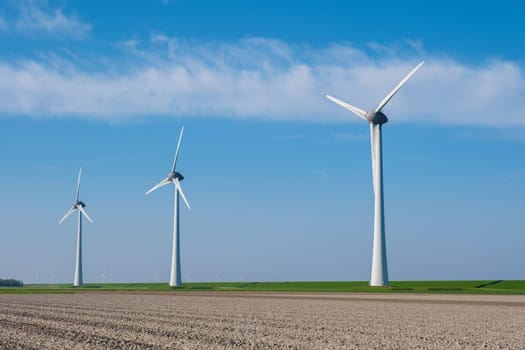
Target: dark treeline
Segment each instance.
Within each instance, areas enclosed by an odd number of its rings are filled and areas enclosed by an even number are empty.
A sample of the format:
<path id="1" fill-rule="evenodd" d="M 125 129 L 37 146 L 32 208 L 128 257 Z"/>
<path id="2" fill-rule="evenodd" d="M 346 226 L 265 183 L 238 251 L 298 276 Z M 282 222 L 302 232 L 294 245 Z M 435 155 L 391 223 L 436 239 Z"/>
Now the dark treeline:
<path id="1" fill-rule="evenodd" d="M 24 285 L 23 281 L 14 279 L 0 279 L 0 287 L 23 287 Z"/>

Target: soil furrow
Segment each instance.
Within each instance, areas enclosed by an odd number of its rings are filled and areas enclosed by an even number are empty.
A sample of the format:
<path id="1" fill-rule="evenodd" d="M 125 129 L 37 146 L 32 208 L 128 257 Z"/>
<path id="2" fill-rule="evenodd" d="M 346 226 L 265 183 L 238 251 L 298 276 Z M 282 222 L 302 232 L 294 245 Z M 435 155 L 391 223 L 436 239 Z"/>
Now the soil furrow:
<path id="1" fill-rule="evenodd" d="M 308 295 L 278 297 L 218 296 L 203 293 L 170 295 L 152 294 L 85 293 L 62 295 L 0 295 L 0 349 L 404 349 L 477 349 L 484 348 L 525 349 L 525 309 L 520 305 L 525 304 L 525 297 L 484 297 L 470 304 L 464 295 L 455 302 L 454 296 L 434 296 L 430 299 L 416 297 L 418 302 L 401 302 L 411 296 L 396 296 L 393 302 L 391 296 L 364 296 L 357 300 L 330 298 Z"/>

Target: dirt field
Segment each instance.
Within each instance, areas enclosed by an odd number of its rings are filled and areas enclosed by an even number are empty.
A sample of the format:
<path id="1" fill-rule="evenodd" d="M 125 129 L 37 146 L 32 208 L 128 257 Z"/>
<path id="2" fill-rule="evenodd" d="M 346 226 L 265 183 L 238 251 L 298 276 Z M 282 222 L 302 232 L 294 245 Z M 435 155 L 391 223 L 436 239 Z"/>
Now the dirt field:
<path id="1" fill-rule="evenodd" d="M 360 294 L 223 293 L 187 293 L 131 294 L 21 295 L 0 295 L 0 349 L 211 349 L 421 349 L 525 349 L 525 296 L 500 296 Z"/>

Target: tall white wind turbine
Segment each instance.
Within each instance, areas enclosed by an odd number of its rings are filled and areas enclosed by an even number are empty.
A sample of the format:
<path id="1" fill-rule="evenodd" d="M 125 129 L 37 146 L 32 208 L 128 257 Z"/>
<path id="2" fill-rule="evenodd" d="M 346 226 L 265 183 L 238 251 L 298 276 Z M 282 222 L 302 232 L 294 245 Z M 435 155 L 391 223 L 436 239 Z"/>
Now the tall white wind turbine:
<path id="1" fill-rule="evenodd" d="M 81 201 L 79 199 L 80 182 L 82 170 L 80 167 L 80 169 L 78 177 L 76 194 L 75 201 L 72 207 L 71 207 L 60 221 L 59 224 L 61 224 L 65 219 L 76 211 L 78 211 L 78 224 L 77 241 L 76 258 L 76 262 L 74 282 L 74 287 L 79 287 L 83 285 L 82 260 L 82 216 L 85 216 L 92 224 L 93 222 L 92 220 L 84 209 L 86 205 Z"/>
<path id="2" fill-rule="evenodd" d="M 174 214 L 173 239 L 171 269 L 170 280 L 169 285 L 172 287 L 177 287 L 182 285 L 182 281 L 180 257 L 180 236 L 179 213 L 179 196 L 181 197 L 188 209 L 191 209 L 189 204 L 183 191 L 180 183 L 184 178 L 181 173 L 176 171 L 176 165 L 180 149 L 184 128 L 182 126 L 172 167 L 167 177 L 156 185 L 146 192 L 146 195 L 162 187 L 171 183 L 174 185 Z"/>
<path id="3" fill-rule="evenodd" d="M 361 109 L 328 95 L 325 96 L 335 103 L 352 112 L 365 121 L 369 122 L 370 128 L 371 146 L 372 166 L 374 197 L 374 228 L 372 265 L 370 286 L 387 286 L 389 282 L 387 264 L 385 234 L 383 191 L 382 148 L 382 125 L 388 121 L 387 117 L 382 111 L 385 106 L 413 74 L 425 63 L 421 62 L 382 100 L 376 108 L 367 112 Z"/>

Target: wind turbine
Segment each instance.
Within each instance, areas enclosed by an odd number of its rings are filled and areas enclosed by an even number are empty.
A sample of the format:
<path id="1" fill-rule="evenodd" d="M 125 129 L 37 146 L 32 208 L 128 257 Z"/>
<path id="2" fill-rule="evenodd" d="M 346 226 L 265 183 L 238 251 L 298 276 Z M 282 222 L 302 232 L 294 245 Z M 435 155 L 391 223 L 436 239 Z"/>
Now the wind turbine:
<path id="1" fill-rule="evenodd" d="M 77 241 L 76 258 L 76 262 L 74 282 L 74 287 L 79 287 L 83 285 L 82 262 L 82 216 L 84 216 L 92 223 L 93 223 L 92 219 L 88 215 L 84 208 L 86 204 L 79 200 L 79 196 L 80 182 L 82 170 L 80 167 L 80 169 L 78 177 L 76 194 L 75 201 L 73 205 L 64 216 L 59 223 L 60 224 L 69 216 L 73 213 L 78 210 L 78 228 Z"/>
<path id="2" fill-rule="evenodd" d="M 101 278 L 105 283 L 107 278 L 106 273 L 106 265 L 104 265 L 103 272 L 100 274 L 99 275 L 100 279 Z"/>
<path id="3" fill-rule="evenodd" d="M 379 104 L 376 108 L 367 112 L 359 108 L 344 102 L 329 95 L 325 95 L 331 101 L 354 113 L 360 118 L 368 122 L 370 127 L 372 166 L 374 197 L 374 228 L 372 265 L 370 286 L 387 286 L 389 282 L 388 275 L 386 251 L 384 215 L 383 190 L 382 149 L 382 125 L 386 123 L 388 119 L 382 111 L 385 106 L 413 74 L 423 65 L 424 61 L 416 66 Z"/>
<path id="4" fill-rule="evenodd" d="M 170 280 L 169 285 L 172 287 L 178 287 L 182 285 L 182 280 L 180 258 L 180 236 L 179 213 L 179 196 L 182 198 L 187 208 L 191 209 L 189 204 L 183 191 L 180 183 L 184 178 L 181 173 L 176 171 L 176 165 L 180 149 L 181 142 L 184 130 L 184 127 L 182 127 L 179 138 L 172 167 L 167 177 L 156 185 L 146 192 L 146 195 L 162 187 L 171 183 L 174 185 L 174 213 L 173 236 L 172 256 Z"/>

